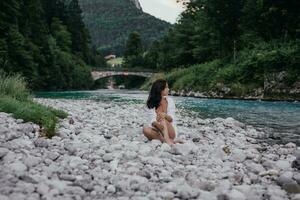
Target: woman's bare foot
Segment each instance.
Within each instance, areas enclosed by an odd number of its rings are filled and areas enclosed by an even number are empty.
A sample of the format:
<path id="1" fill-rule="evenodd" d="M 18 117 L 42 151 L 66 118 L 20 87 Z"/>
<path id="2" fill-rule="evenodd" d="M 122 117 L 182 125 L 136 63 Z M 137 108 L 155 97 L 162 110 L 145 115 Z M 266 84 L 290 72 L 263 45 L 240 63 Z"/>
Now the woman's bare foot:
<path id="1" fill-rule="evenodd" d="M 165 139 L 165 141 L 168 145 L 172 145 L 176 143 L 171 139 L 167 139 L 169 140 Z"/>
<path id="2" fill-rule="evenodd" d="M 176 139 L 172 142 L 174 142 L 174 144 L 178 144 L 176 143 L 183 144 L 184 142 L 184 141 L 180 139 Z"/>

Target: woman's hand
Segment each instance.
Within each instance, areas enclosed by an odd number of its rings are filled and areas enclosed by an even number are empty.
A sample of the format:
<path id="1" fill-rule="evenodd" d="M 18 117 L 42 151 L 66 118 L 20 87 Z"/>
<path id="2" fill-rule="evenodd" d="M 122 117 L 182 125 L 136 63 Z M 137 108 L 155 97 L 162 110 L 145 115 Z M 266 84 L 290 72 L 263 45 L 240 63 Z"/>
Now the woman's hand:
<path id="1" fill-rule="evenodd" d="M 166 115 L 164 112 L 161 112 L 157 113 L 157 120 L 158 122 L 164 119 L 165 119 Z"/>

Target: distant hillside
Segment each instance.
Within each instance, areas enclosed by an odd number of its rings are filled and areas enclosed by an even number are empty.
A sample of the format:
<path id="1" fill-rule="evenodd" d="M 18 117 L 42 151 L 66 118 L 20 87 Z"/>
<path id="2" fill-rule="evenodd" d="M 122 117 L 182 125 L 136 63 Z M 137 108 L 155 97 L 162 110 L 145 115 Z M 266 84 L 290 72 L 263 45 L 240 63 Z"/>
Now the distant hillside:
<path id="1" fill-rule="evenodd" d="M 144 44 L 148 46 L 154 40 L 162 36 L 164 32 L 172 26 L 167 22 L 163 21 L 143 12 L 139 3 L 138 0 L 79 0 L 83 12 L 84 22 L 89 30 L 92 39 L 92 43 L 98 48 L 102 49 L 106 53 L 122 54 L 123 53 L 127 38 L 131 32 L 136 31 L 140 33 Z"/>

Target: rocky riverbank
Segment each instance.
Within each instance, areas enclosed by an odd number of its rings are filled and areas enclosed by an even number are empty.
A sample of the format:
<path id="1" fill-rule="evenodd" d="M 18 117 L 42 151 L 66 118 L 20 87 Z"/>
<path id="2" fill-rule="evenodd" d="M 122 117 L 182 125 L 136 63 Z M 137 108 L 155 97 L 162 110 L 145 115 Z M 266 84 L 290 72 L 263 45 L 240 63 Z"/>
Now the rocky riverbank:
<path id="1" fill-rule="evenodd" d="M 185 90 L 177 91 L 172 91 L 170 95 L 175 96 L 189 97 L 204 98 L 223 99 L 227 99 L 248 100 L 254 100 L 275 101 L 290 101 L 288 102 L 300 101 L 299 93 L 294 95 L 295 94 L 290 94 L 288 95 L 280 93 L 276 93 L 268 94 L 266 95 L 262 94 L 260 89 L 259 88 L 256 92 L 251 95 L 237 96 L 233 95 L 229 95 L 223 92 L 207 91 L 209 92 L 189 91 L 183 91 Z"/>
<path id="2" fill-rule="evenodd" d="M 141 131 L 147 120 L 147 115 L 142 104 L 129 104 L 106 103 L 84 100 L 70 100 L 36 99 L 36 101 L 65 111 L 69 113 L 69 117 L 60 121 L 58 129 L 58 136 L 48 139 L 39 137 L 39 127 L 31 123 L 24 123 L 18 119 L 14 119 L 8 114 L 0 112 L 0 199 L 77 199 L 189 199 L 214 200 L 273 199 L 300 199 L 300 177 L 299 168 L 300 154 L 295 162 L 298 150 L 295 144 L 277 145 L 270 146 L 264 143 L 258 143 L 256 138 L 264 137 L 264 133 L 256 130 L 231 118 L 223 119 L 196 119 L 185 113 L 178 113 L 178 125 L 179 137 L 186 140 L 186 144 L 177 144 L 171 147 L 158 141 L 148 142 L 143 136 Z"/>

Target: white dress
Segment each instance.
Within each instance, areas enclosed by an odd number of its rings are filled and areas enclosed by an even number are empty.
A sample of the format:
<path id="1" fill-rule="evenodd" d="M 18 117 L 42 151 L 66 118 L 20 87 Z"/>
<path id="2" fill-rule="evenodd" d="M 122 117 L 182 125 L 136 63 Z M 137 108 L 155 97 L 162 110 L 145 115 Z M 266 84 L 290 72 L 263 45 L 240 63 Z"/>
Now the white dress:
<path id="1" fill-rule="evenodd" d="M 179 136 L 178 135 L 177 133 L 176 120 L 175 112 L 176 108 L 175 104 L 172 98 L 168 96 L 166 96 L 166 99 L 168 103 L 167 111 L 167 115 L 170 115 L 172 118 L 173 119 L 171 123 L 174 128 L 175 132 L 175 137 Z M 153 127 L 152 124 L 155 120 L 156 122 L 157 115 L 155 111 L 155 108 L 151 109 L 147 109 L 149 121 L 150 122 L 149 125 L 151 127 Z"/>

